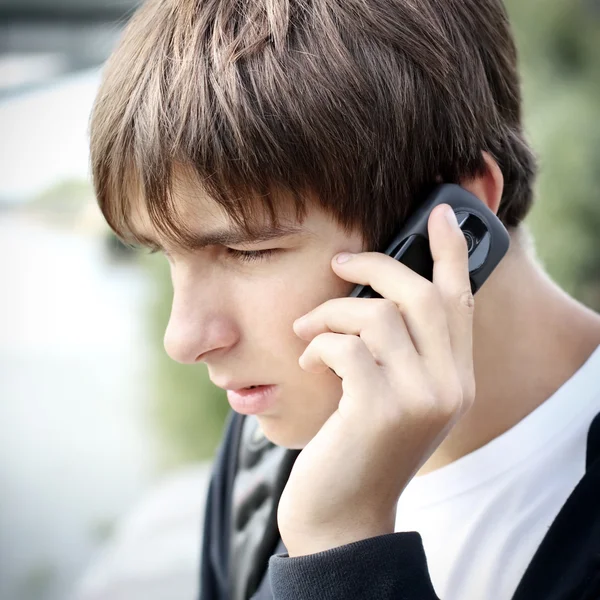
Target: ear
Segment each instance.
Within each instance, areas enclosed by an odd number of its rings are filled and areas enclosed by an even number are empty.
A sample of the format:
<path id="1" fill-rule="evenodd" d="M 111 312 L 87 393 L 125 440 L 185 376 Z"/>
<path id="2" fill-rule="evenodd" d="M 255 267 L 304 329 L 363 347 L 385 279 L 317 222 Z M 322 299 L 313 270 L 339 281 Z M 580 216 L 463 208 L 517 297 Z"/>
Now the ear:
<path id="1" fill-rule="evenodd" d="M 497 163 L 491 155 L 487 152 L 482 152 L 485 164 L 485 169 L 484 173 L 474 178 L 460 181 L 460 185 L 480 199 L 495 215 L 498 212 L 503 191 L 504 179 L 501 171 Z"/>

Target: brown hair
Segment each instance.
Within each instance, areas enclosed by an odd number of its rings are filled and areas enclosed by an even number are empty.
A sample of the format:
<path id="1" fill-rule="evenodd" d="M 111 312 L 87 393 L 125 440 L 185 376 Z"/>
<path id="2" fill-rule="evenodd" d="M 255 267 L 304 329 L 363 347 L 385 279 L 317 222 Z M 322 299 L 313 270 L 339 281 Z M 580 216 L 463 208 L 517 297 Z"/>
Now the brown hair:
<path id="1" fill-rule="evenodd" d="M 155 228 L 184 246 L 189 237 L 185 222 L 179 222 L 172 190 L 174 165 L 192 166 L 203 191 L 220 204 L 236 223 L 250 227 L 255 208 L 262 205 L 276 221 L 278 200 L 286 194 L 291 197 L 301 218 L 308 198 L 315 198 L 344 228 L 361 230 L 371 249 L 383 243 L 437 181 L 456 182 L 480 173 L 484 167 L 482 151 L 487 150 L 499 164 L 506 181 L 499 216 L 508 228 L 518 225 L 530 209 L 536 165 L 522 132 L 520 92 L 515 48 L 502 0 L 150 0 L 136 12 L 106 67 L 91 119 L 91 159 L 95 190 L 105 218 L 120 236 L 136 238 L 131 226 L 131 184 L 135 181 Z"/>

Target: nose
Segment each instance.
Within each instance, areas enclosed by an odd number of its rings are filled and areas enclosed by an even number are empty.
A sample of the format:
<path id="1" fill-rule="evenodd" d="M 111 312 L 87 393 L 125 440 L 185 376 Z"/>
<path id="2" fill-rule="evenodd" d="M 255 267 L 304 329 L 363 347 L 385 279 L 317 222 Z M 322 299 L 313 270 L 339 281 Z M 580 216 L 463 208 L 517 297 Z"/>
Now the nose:
<path id="1" fill-rule="evenodd" d="M 205 298 L 182 298 L 175 293 L 170 317 L 164 338 L 164 346 L 167 353 L 173 360 L 185 364 L 193 364 L 199 362 L 207 362 L 219 351 L 225 351 L 233 347 L 239 339 L 239 333 L 234 320 L 222 303 L 214 303 L 208 304 L 204 302 Z"/>

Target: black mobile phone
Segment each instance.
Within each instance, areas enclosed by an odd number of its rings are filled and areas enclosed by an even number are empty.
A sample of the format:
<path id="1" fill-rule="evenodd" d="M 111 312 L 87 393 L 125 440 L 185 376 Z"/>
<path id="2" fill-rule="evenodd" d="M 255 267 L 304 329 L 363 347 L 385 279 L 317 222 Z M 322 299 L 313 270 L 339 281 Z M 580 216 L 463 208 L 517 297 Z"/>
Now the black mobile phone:
<path id="1" fill-rule="evenodd" d="M 430 249 L 427 226 L 430 213 L 439 204 L 449 204 L 454 210 L 460 227 L 466 239 L 468 248 L 468 262 L 472 293 L 477 292 L 507 252 L 510 242 L 509 234 L 499 219 L 475 196 L 460 186 L 453 184 L 442 184 L 434 189 L 427 199 L 408 220 L 386 249 L 384 253 L 406 265 L 422 276 L 431 281 L 433 277 L 433 261 Z M 370 286 L 357 285 L 351 293 L 350 297 L 373 298 L 381 298 Z"/>

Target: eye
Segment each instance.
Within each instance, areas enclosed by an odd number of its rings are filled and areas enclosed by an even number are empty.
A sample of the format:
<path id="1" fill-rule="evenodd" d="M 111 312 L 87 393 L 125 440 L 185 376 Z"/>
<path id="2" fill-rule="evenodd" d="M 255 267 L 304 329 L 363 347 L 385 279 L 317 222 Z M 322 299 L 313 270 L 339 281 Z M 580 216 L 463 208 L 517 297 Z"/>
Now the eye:
<path id="1" fill-rule="evenodd" d="M 249 262 L 266 259 L 268 257 L 274 254 L 278 249 L 268 249 L 252 251 L 244 251 L 238 250 L 231 248 L 226 248 L 227 254 L 233 258 L 246 262 Z"/>

